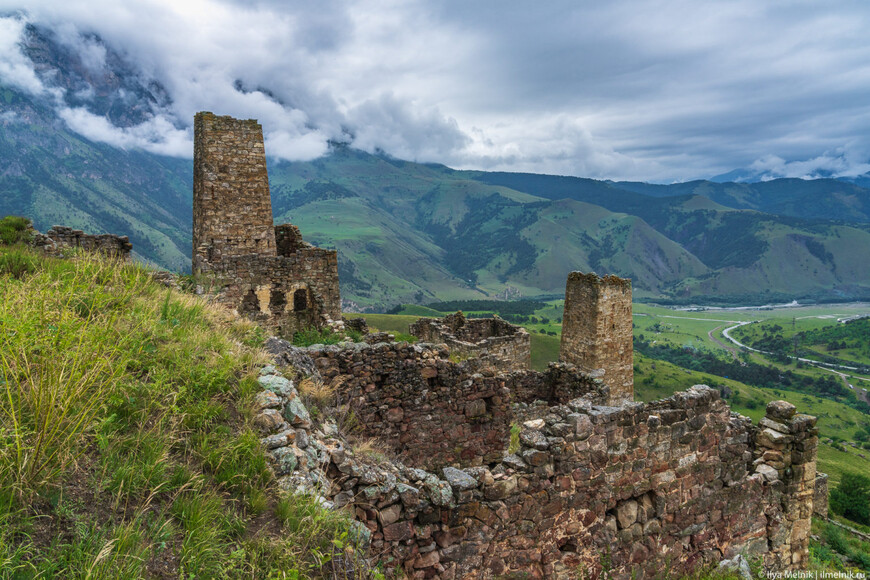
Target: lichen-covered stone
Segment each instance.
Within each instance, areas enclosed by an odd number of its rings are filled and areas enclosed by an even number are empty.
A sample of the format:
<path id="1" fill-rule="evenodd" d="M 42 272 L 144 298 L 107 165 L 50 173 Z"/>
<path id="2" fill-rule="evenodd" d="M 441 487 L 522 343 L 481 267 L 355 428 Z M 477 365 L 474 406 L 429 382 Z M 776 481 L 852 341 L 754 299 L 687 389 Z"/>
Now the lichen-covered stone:
<path id="1" fill-rule="evenodd" d="M 272 454 L 275 464 L 275 470 L 278 475 L 284 475 L 293 471 L 299 464 L 295 449 L 291 447 L 283 447 L 275 450 Z"/>
<path id="2" fill-rule="evenodd" d="M 270 374 L 258 377 L 258 383 L 266 390 L 285 398 L 291 398 L 296 396 L 297 392 L 292 382 L 284 377 L 279 375 Z"/>
<path id="3" fill-rule="evenodd" d="M 478 482 L 472 477 L 462 470 L 451 467 L 446 467 L 442 469 L 442 473 L 445 479 L 454 490 L 458 491 L 474 489 L 478 486 Z"/>
<path id="4" fill-rule="evenodd" d="M 308 428 L 311 421 L 309 412 L 305 406 L 298 397 L 287 402 L 284 408 L 284 418 L 292 425 L 297 427 Z"/>

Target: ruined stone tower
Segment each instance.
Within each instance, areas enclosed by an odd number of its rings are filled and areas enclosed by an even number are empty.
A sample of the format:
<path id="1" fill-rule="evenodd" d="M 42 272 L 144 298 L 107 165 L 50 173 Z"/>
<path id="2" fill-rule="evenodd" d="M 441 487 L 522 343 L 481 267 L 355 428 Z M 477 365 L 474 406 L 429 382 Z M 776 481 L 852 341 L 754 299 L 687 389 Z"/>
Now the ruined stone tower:
<path id="1" fill-rule="evenodd" d="M 229 256 L 258 254 L 264 256 L 276 256 L 276 246 L 262 128 L 255 120 L 240 120 L 227 116 L 217 116 L 209 112 L 199 112 L 195 117 L 193 223 L 193 273 L 211 270 Z"/>
<path id="2" fill-rule="evenodd" d="M 633 400 L 633 353 L 631 280 L 612 276 L 600 277 L 593 273 L 571 272 L 567 279 L 560 351 L 560 360 L 574 364 L 587 371 L 604 370 L 603 380 L 610 388 L 609 404 L 616 405 Z"/>
<path id="3" fill-rule="evenodd" d="M 255 120 L 241 120 L 201 111 L 195 115 L 193 210 L 193 273 L 212 275 L 220 285 L 217 299 L 242 314 L 276 329 L 279 334 L 290 336 L 296 331 L 311 327 L 319 328 L 341 318 L 336 252 L 315 247 L 303 240 L 298 228 L 290 223 L 273 227 L 273 221 L 262 128 Z"/>

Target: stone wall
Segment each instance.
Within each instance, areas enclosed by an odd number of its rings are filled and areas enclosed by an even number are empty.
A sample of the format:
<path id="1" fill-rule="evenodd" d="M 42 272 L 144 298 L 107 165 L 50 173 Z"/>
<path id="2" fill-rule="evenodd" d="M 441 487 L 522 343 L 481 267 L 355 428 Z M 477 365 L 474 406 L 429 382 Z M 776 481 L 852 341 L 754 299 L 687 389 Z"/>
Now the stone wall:
<path id="1" fill-rule="evenodd" d="M 567 278 L 560 350 L 560 360 L 574 364 L 587 371 L 602 369 L 604 381 L 610 386 L 611 398 L 610 403 L 616 405 L 633 400 L 633 345 L 631 305 L 631 281 L 613 276 L 599 277 L 593 273 L 571 272 Z"/>
<path id="2" fill-rule="evenodd" d="M 358 456 L 340 440 L 333 425 L 309 435 L 309 418 L 293 388 L 280 387 L 274 378 L 263 377 L 264 386 L 277 394 L 264 397 L 264 406 L 273 405 L 254 420 L 272 434 L 262 440 L 272 451 L 281 487 L 299 490 L 312 480 L 335 508 L 352 509 L 374 557 L 388 568 L 400 567 L 410 578 L 577 578 L 581 573 L 597 578 L 606 570 L 609 578 L 664 578 L 740 554 L 762 557 L 769 571 L 797 570 L 805 560 L 807 531 L 803 511 L 812 509 L 800 484 L 811 472 L 815 436 L 812 419 L 780 412 L 787 404 L 775 404 L 759 427 L 731 412 L 715 391 L 703 385 L 650 404 L 632 403 L 619 408 L 598 406 L 583 398 L 548 407 L 545 416 L 523 423 L 517 452 L 485 465 L 426 471 L 406 461 L 377 462 Z M 769 430 L 788 436 L 772 442 Z"/>
<path id="3" fill-rule="evenodd" d="M 194 121 L 193 255 L 193 273 L 211 270 L 228 256 L 251 255 L 276 256 L 276 246 L 262 128 L 255 120 L 240 120 L 227 116 L 217 116 L 209 112 L 196 113 Z"/>
<path id="4" fill-rule="evenodd" d="M 337 273 L 337 255 L 335 251 L 311 247 L 300 247 L 296 252 L 287 256 L 262 257 L 240 256 L 227 258 L 213 271 L 221 285 L 218 301 L 236 309 L 239 313 L 275 329 L 279 335 L 292 337 L 294 332 L 312 327 L 320 328 L 330 321 L 341 320 L 340 301 Z"/>
<path id="5" fill-rule="evenodd" d="M 795 406 L 784 401 L 775 401 L 768 404 L 766 416 L 761 419 L 755 441 L 755 472 L 760 474 L 782 494 L 781 506 L 765 506 L 768 523 L 768 540 L 770 549 L 764 558 L 767 565 L 780 570 L 805 569 L 808 562 L 808 547 L 816 477 L 816 462 L 818 442 L 818 431 L 815 417 L 796 413 Z"/>
<path id="6" fill-rule="evenodd" d="M 321 328 L 341 318 L 337 257 L 335 250 L 319 249 L 304 241 L 298 228 L 291 224 L 274 226 L 271 205 L 262 129 L 255 120 L 244 121 L 203 112 L 195 116 L 193 243 L 195 273 L 212 275 L 218 287 L 218 301 L 276 331 L 284 337 L 310 327 Z"/>
<path id="7" fill-rule="evenodd" d="M 490 356 L 494 369 L 505 370 L 522 370 L 529 369 L 531 364 L 530 336 L 524 328 L 513 325 L 499 318 L 482 318 L 466 319 L 461 311 L 441 319 L 423 318 L 410 325 L 410 333 L 427 342 L 447 344 L 451 352 L 461 358 Z"/>
<path id="8" fill-rule="evenodd" d="M 430 469 L 447 465 L 479 465 L 500 460 L 508 445 L 513 414 L 512 403 L 530 403 L 536 400 L 564 401 L 586 395 L 601 403 L 607 396 L 601 385 L 566 365 L 554 365 L 548 372 L 520 371 L 496 375 L 492 370 L 492 363 L 485 356 L 456 363 L 449 360 L 449 351 L 442 345 L 395 343 L 365 344 L 305 348 L 323 379 L 339 383 L 339 397 L 350 404 L 364 435 L 379 437 L 409 464 Z"/>
<path id="9" fill-rule="evenodd" d="M 125 260 L 129 258 L 132 247 L 128 237 L 109 234 L 102 234 L 96 235 L 86 234 L 81 230 L 76 230 L 69 227 L 55 225 L 44 234 L 35 232 L 33 239 L 34 245 L 41 248 L 47 253 L 56 253 L 65 248 L 79 248 L 89 251 L 95 252 Z"/>

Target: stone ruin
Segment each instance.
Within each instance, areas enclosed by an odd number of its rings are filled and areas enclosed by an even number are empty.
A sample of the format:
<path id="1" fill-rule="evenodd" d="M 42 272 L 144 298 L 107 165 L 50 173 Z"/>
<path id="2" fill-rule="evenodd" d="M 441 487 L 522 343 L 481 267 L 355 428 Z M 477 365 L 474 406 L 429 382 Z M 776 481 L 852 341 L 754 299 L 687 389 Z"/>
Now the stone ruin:
<path id="1" fill-rule="evenodd" d="M 295 348 L 271 338 L 266 347 L 287 370 L 334 383 L 345 414 L 355 416 L 362 436 L 378 436 L 395 454 L 395 460 L 365 459 L 346 444 L 332 421 L 316 427 L 291 381 L 266 368 L 255 424 L 260 425 L 282 489 L 321 494 L 326 505 L 353 510 L 359 535 L 370 547 L 371 557 L 389 569 L 401 568 L 408 578 L 478 579 L 511 578 L 650 578 L 680 574 L 738 555 L 761 558 L 769 571 L 794 571 L 806 566 L 813 503 L 817 433 L 814 417 L 797 414 L 788 402 L 772 402 L 760 424 L 731 412 L 716 390 L 701 385 L 659 401 L 608 406 L 609 387 L 566 363 L 552 363 L 546 372 L 480 370 L 477 359 L 452 362 L 444 345 L 391 343 Z"/>
<path id="2" fill-rule="evenodd" d="M 85 234 L 83 231 L 64 226 L 55 225 L 44 234 L 33 231 L 31 243 L 36 247 L 41 249 L 48 254 L 56 254 L 61 252 L 65 249 L 80 249 L 120 259 L 125 261 L 129 259 L 132 246 L 127 236 L 119 236 L 112 234 Z"/>
<path id="3" fill-rule="evenodd" d="M 513 325 L 499 318 L 479 318 L 467 319 L 461 311 L 440 319 L 422 318 L 410 325 L 409 332 L 424 342 L 446 344 L 453 355 L 462 358 L 486 358 L 492 368 L 506 370 L 520 370 L 529 369 L 531 365 L 531 350 L 530 335 L 524 328 Z"/>
<path id="4" fill-rule="evenodd" d="M 263 369 L 255 419 L 283 489 L 321 494 L 324 504 L 353 511 L 358 538 L 370 546 L 372 558 L 413 578 L 501 578 L 651 577 L 684 572 L 740 554 L 760 557 L 769 571 L 794 571 L 806 566 L 816 472 L 817 431 L 814 417 L 796 414 L 792 404 L 773 401 L 759 425 L 731 411 L 716 391 L 701 385 L 653 403 L 633 403 L 631 281 L 576 272 L 568 275 L 560 359 L 544 372 L 529 370 L 528 334 L 501 320 L 467 320 L 458 315 L 418 323 L 413 330 L 427 343 L 381 342 L 295 348 L 275 337 L 266 346 L 291 377 L 285 379 L 276 368 Z M 255 122 L 197 113 L 195 124 L 193 272 L 212 275 L 221 285 L 219 299 L 244 315 L 267 323 L 283 334 L 340 320 L 336 253 L 307 245 L 292 224 L 273 227 L 261 127 Z M 369 459 L 353 454 L 332 419 L 316 426 L 292 380 L 307 377 L 334 385 L 339 416 L 353 417 L 358 434 L 382 440 L 396 459 Z"/>
<path id="5" fill-rule="evenodd" d="M 211 276 L 218 286 L 218 300 L 243 315 L 263 323 L 283 336 L 292 336 L 294 332 L 308 328 L 320 328 L 341 320 L 337 258 L 337 251 L 318 248 L 304 241 L 297 227 L 290 224 L 273 226 L 273 220 L 262 128 L 255 120 L 239 120 L 206 112 L 196 113 L 194 125 L 193 274 Z"/>
<path id="6" fill-rule="evenodd" d="M 633 401 L 633 342 L 631 281 L 614 276 L 599 277 L 593 273 L 571 272 L 567 278 L 560 350 L 560 360 L 574 364 L 587 371 L 602 373 L 604 380 L 610 387 L 610 405 Z"/>

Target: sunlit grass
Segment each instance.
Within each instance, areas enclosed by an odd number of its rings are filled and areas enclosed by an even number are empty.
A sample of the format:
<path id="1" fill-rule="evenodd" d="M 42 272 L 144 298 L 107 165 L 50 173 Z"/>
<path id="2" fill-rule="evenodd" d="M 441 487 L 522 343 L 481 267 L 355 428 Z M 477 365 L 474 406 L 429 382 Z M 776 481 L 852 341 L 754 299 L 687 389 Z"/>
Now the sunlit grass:
<path id="1" fill-rule="evenodd" d="M 46 258 L 23 246 L 0 246 L 0 379 L 3 385 L 0 409 L 0 577 L 138 578 L 166 574 L 175 577 L 266 577 L 271 572 L 310 574 L 336 554 L 328 551 L 313 555 L 306 546 L 346 542 L 350 519 L 320 508 L 320 526 L 304 528 L 315 537 L 256 532 L 255 519 L 297 499 L 278 493 L 258 436 L 249 426 L 251 400 L 259 388 L 255 372 L 268 360 L 261 349 L 263 331 L 198 297 L 172 291 L 151 282 L 147 269 L 83 254 L 68 260 Z"/>

